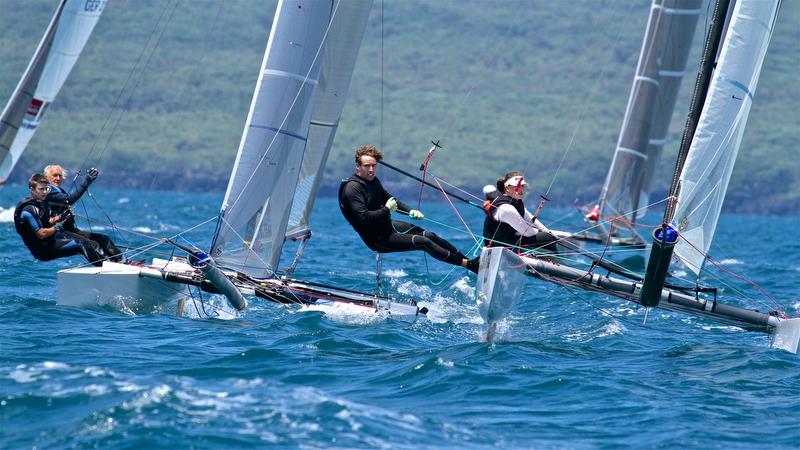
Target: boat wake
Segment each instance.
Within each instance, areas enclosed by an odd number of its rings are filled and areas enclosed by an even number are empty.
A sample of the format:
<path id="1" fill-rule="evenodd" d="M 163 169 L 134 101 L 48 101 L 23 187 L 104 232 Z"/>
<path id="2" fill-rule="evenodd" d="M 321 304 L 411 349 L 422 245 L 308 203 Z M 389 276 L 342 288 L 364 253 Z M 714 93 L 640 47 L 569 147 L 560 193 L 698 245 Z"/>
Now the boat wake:
<path id="1" fill-rule="evenodd" d="M 627 330 L 623 323 L 613 318 L 611 320 L 603 324 L 598 328 L 589 328 L 577 330 L 563 335 L 566 341 L 576 343 L 584 343 L 592 341 L 596 339 L 610 336 L 626 334 Z"/>
<path id="2" fill-rule="evenodd" d="M 230 320 L 238 319 L 242 316 L 234 309 L 230 305 L 222 296 L 213 295 L 207 297 L 202 300 L 188 299 L 179 302 L 178 310 L 182 317 L 194 319 L 207 319 Z"/>
<path id="3" fill-rule="evenodd" d="M 8 223 L 13 222 L 13 215 L 14 209 L 12 208 L 7 208 L 0 207 L 0 223 Z"/>
<path id="4" fill-rule="evenodd" d="M 408 280 L 403 281 L 397 280 L 392 280 L 392 289 L 403 296 L 408 296 L 412 298 L 416 298 L 420 307 L 425 307 L 429 310 L 425 317 L 432 323 L 481 324 L 482 320 L 477 310 L 474 299 L 475 288 L 470 285 L 469 277 L 465 276 L 456 280 L 447 287 L 441 286 L 442 290 L 435 292 L 429 285 L 418 284 L 414 281 Z"/>
<path id="5" fill-rule="evenodd" d="M 480 332 L 480 340 L 486 342 L 493 344 L 500 342 L 510 341 L 512 330 L 513 320 L 507 317 L 497 322 L 495 322 L 489 325 L 489 329 L 484 333 Z"/>
<path id="6" fill-rule="evenodd" d="M 371 325 L 383 322 L 391 315 L 384 311 L 377 311 L 373 308 L 338 302 L 334 302 L 330 304 L 314 304 L 304 306 L 297 311 L 299 313 L 313 311 L 323 312 L 326 318 L 335 322 L 354 325 Z"/>

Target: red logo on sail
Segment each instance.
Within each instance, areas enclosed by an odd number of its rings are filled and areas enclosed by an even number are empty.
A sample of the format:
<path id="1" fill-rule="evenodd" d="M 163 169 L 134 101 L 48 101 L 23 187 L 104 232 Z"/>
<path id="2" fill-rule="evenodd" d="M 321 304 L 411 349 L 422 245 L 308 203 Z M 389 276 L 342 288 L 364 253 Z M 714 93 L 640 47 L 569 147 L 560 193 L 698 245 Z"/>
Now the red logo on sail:
<path id="1" fill-rule="evenodd" d="M 34 98 L 33 98 L 26 112 L 26 115 L 22 122 L 22 127 L 32 129 L 36 128 L 41 121 L 50 103 Z"/>
<path id="2" fill-rule="evenodd" d="M 44 102 L 38 99 L 34 98 L 33 97 L 26 113 L 27 115 L 32 116 L 34 117 L 38 115 L 41 108 L 44 103 Z"/>

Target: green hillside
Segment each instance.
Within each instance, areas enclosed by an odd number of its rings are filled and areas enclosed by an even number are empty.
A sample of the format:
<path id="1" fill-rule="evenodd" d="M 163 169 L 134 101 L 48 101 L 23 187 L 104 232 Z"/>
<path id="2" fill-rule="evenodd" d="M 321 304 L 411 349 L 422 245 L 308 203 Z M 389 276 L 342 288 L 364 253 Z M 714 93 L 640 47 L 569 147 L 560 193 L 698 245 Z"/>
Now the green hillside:
<path id="1" fill-rule="evenodd" d="M 474 192 L 508 170 L 521 167 L 534 182 L 534 190 L 542 192 L 552 183 L 551 198 L 563 207 L 597 198 L 612 156 L 649 11 L 650 0 L 540 0 L 518 1 L 456 0 L 389 0 L 375 3 L 324 183 L 329 194 L 340 178 L 352 172 L 352 149 L 369 142 L 384 148 L 388 161 L 412 171 L 420 164 L 432 139 L 441 140 L 445 148 L 437 153 L 430 167 L 438 176 Z M 87 48 L 11 179 L 18 182 L 47 163 L 59 161 L 69 169 L 96 165 L 104 172 L 97 185 L 154 189 L 223 190 L 234 160 L 276 3 L 258 0 L 192 1 L 110 0 Z M 763 71 L 726 205 L 729 211 L 800 214 L 800 162 L 794 149 L 799 140 L 797 103 L 800 96 L 800 1 L 785 2 Z M 55 0 L 0 1 L 0 100 L 10 95 L 55 8 Z M 665 156 L 656 179 L 661 195 L 667 188 L 694 77 L 685 79 Z M 389 172 L 380 176 L 395 189 L 413 189 L 416 185 Z M 703 30 L 697 31 L 694 54 L 699 54 Z"/>

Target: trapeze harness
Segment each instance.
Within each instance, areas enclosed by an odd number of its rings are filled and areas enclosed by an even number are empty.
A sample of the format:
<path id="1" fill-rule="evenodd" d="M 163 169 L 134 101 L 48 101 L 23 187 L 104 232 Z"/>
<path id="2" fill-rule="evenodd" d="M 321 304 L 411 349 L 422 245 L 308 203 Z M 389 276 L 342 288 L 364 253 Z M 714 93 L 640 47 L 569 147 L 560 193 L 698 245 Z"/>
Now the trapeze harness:
<path id="1" fill-rule="evenodd" d="M 103 258 L 102 251 L 97 243 L 75 236 L 68 232 L 61 233 L 67 239 L 61 239 L 53 236 L 43 239 L 38 238 L 36 233 L 45 223 L 49 224 L 51 213 L 47 203 L 28 197 L 20 202 L 14 210 L 14 220 L 16 231 L 22 238 L 23 242 L 34 257 L 42 261 L 50 261 L 54 259 L 76 255 L 82 255 L 90 262 L 95 265 L 100 265 Z"/>
<path id="2" fill-rule="evenodd" d="M 505 194 L 501 194 L 483 208 L 486 215 L 484 222 L 483 231 L 484 242 L 486 247 L 500 246 L 511 247 L 516 246 L 520 239 L 515 229 L 508 224 L 497 220 L 493 217 L 493 212 L 502 205 L 509 204 L 515 208 L 522 218 L 524 217 L 525 209 L 522 200 L 516 201 L 511 197 Z"/>
<path id="3" fill-rule="evenodd" d="M 344 216 L 365 243 L 371 250 L 381 253 L 399 252 L 415 250 L 423 250 L 436 259 L 455 265 L 460 265 L 465 256 L 451 244 L 434 233 L 406 222 L 391 220 L 389 210 L 383 206 L 391 196 L 383 187 L 377 177 L 368 182 L 355 174 L 341 182 L 338 195 L 340 208 Z M 398 200 L 398 208 L 402 211 L 410 211 L 410 207 Z"/>
<path id="4" fill-rule="evenodd" d="M 48 223 L 51 216 L 49 206 L 41 201 L 29 197 L 22 200 L 14 210 L 14 222 L 17 233 L 22 237 L 23 242 L 35 258 L 42 261 L 49 261 L 61 257 L 82 254 L 81 246 L 73 242 L 61 239 L 57 239 L 53 236 L 43 239 L 37 237 L 36 232 L 41 229 L 43 224 Z"/>

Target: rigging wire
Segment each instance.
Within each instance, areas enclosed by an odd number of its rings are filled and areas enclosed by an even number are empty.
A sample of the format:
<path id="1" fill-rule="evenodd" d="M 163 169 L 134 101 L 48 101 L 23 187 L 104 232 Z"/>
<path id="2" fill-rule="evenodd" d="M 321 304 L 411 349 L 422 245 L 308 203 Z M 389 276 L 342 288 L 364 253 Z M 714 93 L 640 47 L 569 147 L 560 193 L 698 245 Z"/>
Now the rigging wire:
<path id="1" fill-rule="evenodd" d="M 95 159 L 97 163 L 101 161 L 126 111 L 120 105 L 121 100 L 142 61 L 146 57 L 144 65 L 139 71 L 139 77 L 131 90 L 126 103 L 129 103 L 144 76 L 145 70 L 149 63 L 168 26 L 177 7 L 178 0 L 176 0 L 171 4 L 164 8 L 149 35 L 126 79 L 119 91 L 111 108 L 111 112 L 106 117 L 89 150 L 85 155 L 79 167 L 84 167 L 92 157 L 96 150 L 99 141 L 112 118 L 116 115 L 116 120 L 111 128 L 106 143 Z M 109 215 L 96 200 L 87 187 L 86 193 L 92 199 L 96 206 L 105 216 L 113 230 L 117 231 L 117 227 Z M 70 185 L 70 189 L 74 189 L 80 171 L 78 170 Z M 150 51 L 146 52 L 157 33 L 155 43 Z M 89 216 L 85 204 L 81 201 L 85 214 Z M 165 25 L 161 25 L 165 19 Z"/>
<path id="2" fill-rule="evenodd" d="M 568 144 L 562 153 L 561 158 L 554 172 L 550 182 L 544 194 L 545 197 L 548 197 L 563 165 L 575 142 L 578 133 L 585 121 L 585 117 L 587 112 L 587 108 L 582 108 L 573 128 Z M 595 98 L 599 95 L 601 80 L 606 79 L 606 72 L 610 70 L 610 65 L 611 58 L 606 58 L 597 77 L 595 77 L 596 82 L 594 87 L 589 94 L 587 103 L 593 103 Z M 617 27 L 617 34 L 609 48 L 615 48 L 622 39 L 622 32 L 625 27 Z M 631 2 L 628 8 L 622 19 L 623 23 L 627 21 L 634 8 L 635 4 Z M 527 172 L 531 164 L 530 159 L 523 172 Z"/>
<path id="3" fill-rule="evenodd" d="M 161 41 L 178 5 L 178 0 L 174 0 L 171 4 L 164 8 L 154 25 L 136 61 L 130 71 L 112 106 L 111 111 L 107 116 L 90 149 L 80 166 L 85 165 L 95 151 L 98 143 L 106 127 L 115 115 L 114 111 L 119 111 L 107 139 L 96 160 L 100 161 L 108 148 L 125 112 L 120 102 L 130 83 L 138 69 L 138 76 L 131 90 L 125 103 L 129 105 L 136 90 L 144 77 L 145 71 Z M 144 58 L 143 66 L 139 69 L 140 64 Z"/>
<path id="4" fill-rule="evenodd" d="M 379 136 L 380 148 L 384 148 L 384 103 L 385 99 L 384 94 L 384 86 L 385 82 L 384 73 L 384 59 L 385 61 L 384 52 L 385 37 L 384 20 L 384 14 L 385 0 L 381 0 L 380 5 L 380 81 L 380 134 Z"/>
<path id="5" fill-rule="evenodd" d="M 269 154 L 280 134 L 276 132 L 269 143 L 250 174 L 245 181 L 241 190 L 237 197 L 231 202 L 225 205 L 226 208 L 231 208 L 235 206 L 241 198 L 246 189 L 250 184 Z M 308 83 L 311 73 L 320 57 L 326 42 L 332 25 L 335 19 L 340 3 L 337 1 L 336 6 L 332 12 L 321 41 L 312 60 L 308 70 L 303 77 L 301 84 L 303 86 Z M 286 113 L 282 119 L 279 129 L 283 129 L 287 122 L 297 102 L 304 90 L 301 87 L 295 95 Z M 262 219 L 266 212 L 266 207 L 262 212 Z M 220 216 L 220 220 L 224 222 L 224 217 Z M 225 203 L 227 203 L 227 197 Z"/>

